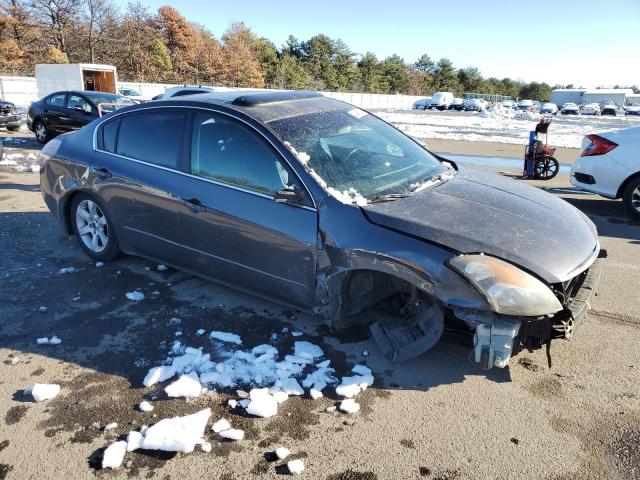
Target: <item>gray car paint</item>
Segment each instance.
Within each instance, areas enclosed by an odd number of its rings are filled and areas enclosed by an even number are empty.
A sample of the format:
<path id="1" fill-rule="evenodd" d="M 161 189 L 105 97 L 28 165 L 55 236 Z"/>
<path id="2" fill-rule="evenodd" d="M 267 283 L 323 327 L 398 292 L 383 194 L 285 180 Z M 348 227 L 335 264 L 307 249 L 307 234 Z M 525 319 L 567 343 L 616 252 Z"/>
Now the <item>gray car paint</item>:
<path id="1" fill-rule="evenodd" d="M 490 179 L 482 174 L 463 170 L 458 178 L 440 186 L 447 195 L 425 191 L 408 198 L 404 208 L 397 202 L 368 206 L 364 209 L 341 203 L 327 193 L 263 123 L 268 120 L 319 109 L 346 108 L 344 103 L 324 98 L 304 99 L 254 107 L 229 104 L 238 94 L 217 93 L 130 107 L 117 113 L 165 106 L 209 109 L 233 115 L 250 125 L 276 148 L 302 181 L 314 201 L 317 212 L 275 202 L 227 187 L 198 181 L 184 172 L 170 172 L 158 167 L 142 168 L 138 162 L 93 151 L 94 130 L 99 122 L 94 122 L 73 135 L 67 135 L 54 156 L 44 152 L 45 166 L 41 172 L 42 191 L 49 209 L 69 228 L 66 213 L 71 195 L 77 191 L 85 191 L 103 198 L 109 216 L 116 219 L 118 235 L 124 235 L 124 225 L 128 223 L 162 239 L 157 248 L 144 250 L 134 238 L 123 241 L 123 251 L 161 260 L 168 264 L 297 306 L 304 306 L 324 315 L 330 322 L 340 311 L 342 283 L 348 272 L 361 269 L 384 272 L 404 279 L 448 305 L 490 311 L 489 305 L 479 293 L 444 264 L 460 251 L 491 251 L 522 266 L 548 281 L 558 280 L 589 260 L 598 249 L 594 227 L 572 207 L 546 193 L 523 188 L 519 189 L 500 177 Z M 548 228 L 549 239 L 532 234 L 533 228 L 526 218 L 541 226 L 545 213 L 554 208 L 561 212 L 549 216 L 550 222 L 565 222 L 562 230 Z M 181 201 L 186 195 L 205 198 L 206 215 L 195 222 Z M 550 248 L 562 250 L 551 255 L 557 259 L 567 256 L 559 271 L 535 259 L 544 258 Z M 146 206 L 140 206 L 141 219 L 118 210 L 141 200 Z M 107 166 L 114 176 L 106 181 L 94 169 Z M 569 233 L 573 236 L 573 245 L 563 244 L 561 235 Z M 466 188 L 486 197 L 472 202 Z M 224 238 L 220 251 L 206 245 Z M 219 271 L 220 261 L 238 267 Z M 272 290 L 287 284 L 284 296 Z M 508 228 L 510 222 L 515 222 L 502 237 L 498 228 Z M 163 223 L 179 226 L 177 230 L 157 225 Z M 517 212 L 504 206 L 516 201 Z M 175 234 L 186 226 L 186 238 Z M 464 234 L 475 230 L 486 233 L 480 235 Z M 523 245 L 530 249 L 535 246 L 536 251 L 524 252 Z M 108 193 L 117 184 L 120 191 Z M 491 222 L 501 222 L 491 231 Z M 178 252 L 162 245 L 177 246 Z M 437 229 L 438 222 L 448 227 Z"/>

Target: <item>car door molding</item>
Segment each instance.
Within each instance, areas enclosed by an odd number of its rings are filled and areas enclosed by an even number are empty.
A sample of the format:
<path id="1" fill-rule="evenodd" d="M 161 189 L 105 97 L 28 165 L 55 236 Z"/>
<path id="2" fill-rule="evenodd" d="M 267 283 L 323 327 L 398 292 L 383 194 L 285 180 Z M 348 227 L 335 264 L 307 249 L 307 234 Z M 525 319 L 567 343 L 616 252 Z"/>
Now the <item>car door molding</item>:
<path id="1" fill-rule="evenodd" d="M 248 122 L 238 116 L 213 108 L 179 105 L 161 106 L 153 106 L 138 108 L 129 112 L 114 113 L 101 120 L 94 128 L 92 135 L 93 150 L 100 153 L 110 155 L 130 161 L 168 171 L 199 180 L 220 186 L 243 192 L 274 201 L 274 197 L 252 190 L 196 175 L 183 171 L 159 165 L 100 149 L 98 145 L 97 137 L 99 128 L 105 123 L 127 114 L 159 109 L 176 108 L 186 110 L 200 110 L 223 115 L 243 123 L 253 132 L 268 142 L 287 165 L 292 172 L 304 187 L 314 206 L 287 204 L 287 206 L 317 212 L 317 205 L 314 198 L 306 184 L 280 150 L 277 145 L 261 132 Z"/>

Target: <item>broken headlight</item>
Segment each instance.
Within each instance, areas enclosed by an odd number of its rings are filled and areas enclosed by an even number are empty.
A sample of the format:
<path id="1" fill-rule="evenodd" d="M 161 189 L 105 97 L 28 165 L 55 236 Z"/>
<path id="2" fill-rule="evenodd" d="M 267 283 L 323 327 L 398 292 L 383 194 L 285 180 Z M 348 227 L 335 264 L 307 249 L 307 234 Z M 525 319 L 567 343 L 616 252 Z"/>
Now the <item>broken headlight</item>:
<path id="1" fill-rule="evenodd" d="M 559 301 L 550 289 L 541 281 L 511 264 L 497 258 L 480 254 L 461 255 L 450 260 L 448 265 L 466 278 L 484 295 L 494 311 L 501 314 L 519 316 L 541 316 L 555 313 L 563 309 Z"/>

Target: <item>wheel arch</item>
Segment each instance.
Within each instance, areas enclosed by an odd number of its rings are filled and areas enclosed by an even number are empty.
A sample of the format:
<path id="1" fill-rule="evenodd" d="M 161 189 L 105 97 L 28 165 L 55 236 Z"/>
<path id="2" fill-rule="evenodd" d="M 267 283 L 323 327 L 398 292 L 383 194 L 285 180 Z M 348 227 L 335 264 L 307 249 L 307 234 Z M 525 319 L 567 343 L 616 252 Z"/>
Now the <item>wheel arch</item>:
<path id="1" fill-rule="evenodd" d="M 620 197 L 621 199 L 626 189 L 628 184 L 632 181 L 636 179 L 640 178 L 640 171 L 638 171 L 631 175 L 626 179 L 623 181 L 618 190 L 615 198 L 619 199 Z"/>

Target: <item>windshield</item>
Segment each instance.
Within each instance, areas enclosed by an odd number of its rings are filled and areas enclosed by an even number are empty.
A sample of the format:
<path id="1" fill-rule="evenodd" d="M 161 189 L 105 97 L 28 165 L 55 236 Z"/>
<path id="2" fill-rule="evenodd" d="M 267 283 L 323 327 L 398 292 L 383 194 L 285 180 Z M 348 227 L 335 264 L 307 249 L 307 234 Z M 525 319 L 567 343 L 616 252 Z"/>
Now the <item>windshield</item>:
<path id="1" fill-rule="evenodd" d="M 136 103 L 124 96 L 120 95 L 98 92 L 82 92 L 94 105 L 107 104 L 100 108 L 103 111 L 110 111 L 135 104 Z"/>
<path id="2" fill-rule="evenodd" d="M 415 189 L 417 183 L 424 182 L 433 176 L 448 170 L 435 157 L 416 143 L 383 121 L 357 108 L 318 112 L 272 121 L 268 124 L 284 142 L 291 146 L 296 154 L 328 188 L 329 192 L 341 200 L 349 199 L 356 203 L 361 199 L 372 200 L 384 195 L 407 194 Z"/>

